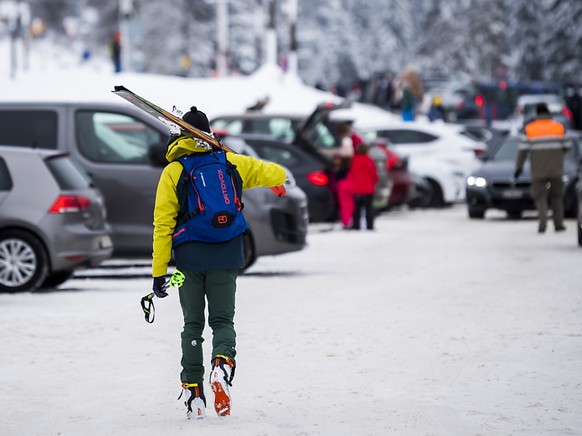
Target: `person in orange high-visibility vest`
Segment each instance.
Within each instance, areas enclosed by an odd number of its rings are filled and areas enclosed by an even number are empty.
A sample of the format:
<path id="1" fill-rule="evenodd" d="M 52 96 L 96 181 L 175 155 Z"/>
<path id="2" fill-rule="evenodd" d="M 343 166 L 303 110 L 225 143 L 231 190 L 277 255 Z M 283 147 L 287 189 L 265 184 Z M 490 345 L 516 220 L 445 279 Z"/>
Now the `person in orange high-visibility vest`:
<path id="1" fill-rule="evenodd" d="M 530 156 L 531 176 L 531 193 L 536 205 L 539 214 L 538 223 L 538 233 L 544 233 L 546 229 L 548 204 L 549 197 L 553 214 L 554 227 L 556 232 L 564 231 L 565 227 L 563 222 L 564 214 L 563 198 L 564 192 L 563 171 L 565 154 L 570 145 L 565 136 L 565 130 L 562 124 L 552 119 L 547 104 L 541 103 L 536 106 L 536 119 L 525 126 L 525 134 L 520 144 L 517 157 L 515 173 L 515 180 L 519 178 L 528 155 Z"/>

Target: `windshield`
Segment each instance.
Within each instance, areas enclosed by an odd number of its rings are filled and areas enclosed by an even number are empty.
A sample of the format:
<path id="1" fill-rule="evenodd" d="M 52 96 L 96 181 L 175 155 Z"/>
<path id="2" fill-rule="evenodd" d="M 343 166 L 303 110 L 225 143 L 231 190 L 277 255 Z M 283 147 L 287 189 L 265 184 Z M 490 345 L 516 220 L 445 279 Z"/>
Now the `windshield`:
<path id="1" fill-rule="evenodd" d="M 517 157 L 517 153 L 519 145 L 520 139 L 518 136 L 511 136 L 502 144 L 493 157 L 492 160 L 497 161 L 515 161 Z M 565 159 L 567 160 L 576 159 L 576 151 L 574 147 L 577 146 L 575 141 L 573 141 L 573 145 L 565 155 Z"/>

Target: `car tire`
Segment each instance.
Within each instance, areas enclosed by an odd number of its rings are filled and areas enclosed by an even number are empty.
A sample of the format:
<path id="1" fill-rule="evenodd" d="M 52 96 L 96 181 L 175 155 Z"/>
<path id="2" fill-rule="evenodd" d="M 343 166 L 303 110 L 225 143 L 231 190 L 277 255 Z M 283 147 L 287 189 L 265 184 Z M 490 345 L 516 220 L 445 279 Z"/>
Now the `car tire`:
<path id="1" fill-rule="evenodd" d="M 484 219 L 485 217 L 485 209 L 481 208 L 473 207 L 468 207 L 468 214 L 471 219 Z"/>
<path id="2" fill-rule="evenodd" d="M 578 246 L 582 247 L 582 223 L 578 222 L 577 225 L 578 242 Z"/>
<path id="3" fill-rule="evenodd" d="M 48 273 L 48 256 L 44 246 L 38 238 L 29 232 L 21 230 L 5 230 L 0 233 L 0 291 L 5 292 L 16 292 L 33 291 L 39 288 L 46 278 Z M 15 270 L 19 272 L 19 277 L 15 277 L 11 272 Z"/>
<path id="4" fill-rule="evenodd" d="M 253 238 L 250 231 L 244 235 L 243 242 L 244 264 L 240 272 L 243 273 L 255 263 L 257 257 L 256 255 L 256 251 Z"/>
<path id="5" fill-rule="evenodd" d="M 439 208 L 445 206 L 444 198 L 442 189 L 439 184 L 435 181 L 431 179 L 427 179 L 431 187 L 431 191 L 430 196 L 428 200 L 428 207 Z"/>
<path id="6" fill-rule="evenodd" d="M 73 275 L 75 271 L 61 271 L 56 273 L 51 274 L 46 277 L 41 286 L 41 288 L 55 288 L 70 279 Z"/>

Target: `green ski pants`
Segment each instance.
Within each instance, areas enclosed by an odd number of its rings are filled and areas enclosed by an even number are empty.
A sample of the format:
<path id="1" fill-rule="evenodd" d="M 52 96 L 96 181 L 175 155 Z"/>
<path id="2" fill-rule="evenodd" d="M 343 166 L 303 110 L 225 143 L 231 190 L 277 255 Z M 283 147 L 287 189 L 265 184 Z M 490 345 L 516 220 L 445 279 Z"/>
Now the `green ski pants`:
<path id="1" fill-rule="evenodd" d="M 239 270 L 233 269 L 227 270 L 189 271 L 183 272 L 185 279 L 179 290 L 180 301 L 184 318 L 184 327 L 181 336 L 182 360 L 181 381 L 189 383 L 202 383 L 204 378 L 203 351 L 202 344 L 204 340 L 202 336 L 205 325 L 205 305 L 208 300 L 208 323 L 213 332 L 212 356 L 221 355 L 228 357 L 234 362 L 236 353 L 236 336 L 234 325 L 236 282 Z"/>
<path id="2" fill-rule="evenodd" d="M 561 176 L 532 180 L 531 189 L 531 194 L 534 199 L 538 213 L 539 228 L 544 230 L 546 229 L 548 206 L 548 198 L 552 209 L 554 226 L 557 228 L 563 227 L 564 213 L 563 196 L 564 198 L 564 184 Z M 550 186 L 548 190 L 548 182 Z"/>

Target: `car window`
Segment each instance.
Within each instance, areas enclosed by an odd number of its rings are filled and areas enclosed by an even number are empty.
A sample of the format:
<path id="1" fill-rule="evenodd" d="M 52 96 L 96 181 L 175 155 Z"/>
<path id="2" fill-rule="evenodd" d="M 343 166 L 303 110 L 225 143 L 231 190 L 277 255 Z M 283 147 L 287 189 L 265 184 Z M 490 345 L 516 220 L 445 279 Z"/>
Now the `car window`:
<path id="1" fill-rule="evenodd" d="M 158 131 L 142 121 L 125 114 L 107 112 L 83 111 L 76 112 L 76 137 L 80 152 L 88 159 L 97 162 L 120 163 L 136 163 L 141 164 L 150 162 L 148 151 L 151 146 L 165 142 L 165 137 Z"/>
<path id="2" fill-rule="evenodd" d="M 290 139 L 294 138 L 294 132 L 291 120 L 287 118 L 273 118 L 269 120 L 269 130 L 271 135 L 281 138 Z"/>
<path id="3" fill-rule="evenodd" d="M 45 160 L 47 166 L 57 182 L 60 188 L 64 190 L 84 189 L 89 187 L 91 183 L 88 175 L 81 168 L 76 165 L 66 156 L 53 156 L 55 157 L 50 157 Z"/>
<path id="4" fill-rule="evenodd" d="M 378 132 L 378 136 L 383 137 L 389 139 L 391 143 L 396 144 L 426 143 L 436 140 L 437 138 L 436 136 L 423 132 L 414 130 L 400 129 L 395 129 L 393 130 L 383 130 Z"/>
<path id="5" fill-rule="evenodd" d="M 216 131 L 221 130 L 227 131 L 229 134 L 233 135 L 240 134 L 242 131 L 243 124 L 241 120 L 216 119 L 218 120 L 213 121 L 212 125 L 212 129 Z"/>
<path id="6" fill-rule="evenodd" d="M 58 119 L 56 111 L 46 110 L 0 110 L 0 142 L 1 144 L 48 149 L 57 149 L 57 144 Z"/>
<path id="7" fill-rule="evenodd" d="M 262 144 L 258 145 L 254 144 L 253 147 L 261 159 L 271 161 L 289 168 L 296 166 L 300 163 L 300 159 L 297 154 L 288 149 L 280 147 L 274 147 L 267 144 Z"/>
<path id="8" fill-rule="evenodd" d="M 520 139 L 518 136 L 512 136 L 507 139 L 500 147 L 494 155 L 492 160 L 499 161 L 516 161 L 517 155 Z M 579 146 L 574 140 L 574 146 L 570 147 L 568 151 L 565 155 L 565 160 L 576 160 L 577 150 L 575 147 Z"/>
<path id="9" fill-rule="evenodd" d="M 520 140 L 519 137 L 509 137 L 498 149 L 494 155 L 492 160 L 499 161 L 515 161 L 517 156 L 517 152 Z"/>
<path id="10" fill-rule="evenodd" d="M 0 191 L 9 191 L 12 187 L 12 180 L 6 164 L 4 160 L 5 159 L 0 158 Z"/>
<path id="11" fill-rule="evenodd" d="M 327 126 L 321 122 L 318 122 L 314 127 L 307 132 L 306 139 L 309 143 L 315 147 L 320 148 L 332 148 L 337 146 L 336 141 L 334 136 Z"/>

